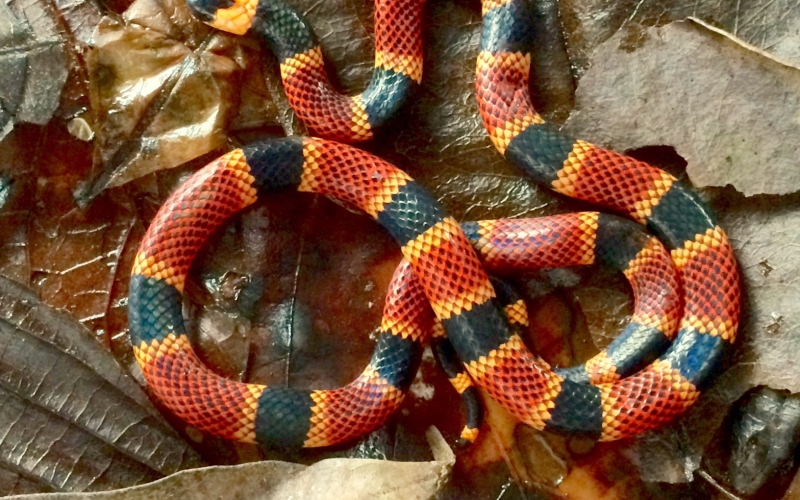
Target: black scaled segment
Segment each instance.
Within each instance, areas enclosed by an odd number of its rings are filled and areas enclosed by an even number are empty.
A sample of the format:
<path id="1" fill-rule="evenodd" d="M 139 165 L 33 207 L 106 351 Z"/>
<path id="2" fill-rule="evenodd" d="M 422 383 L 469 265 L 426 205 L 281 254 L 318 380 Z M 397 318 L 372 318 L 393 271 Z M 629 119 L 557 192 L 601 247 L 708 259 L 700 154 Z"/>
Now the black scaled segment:
<path id="1" fill-rule="evenodd" d="M 483 415 L 479 391 L 473 386 L 469 387 L 461 394 L 461 398 L 466 408 L 465 426 L 470 429 L 478 429 L 482 423 Z M 468 444 L 467 440 L 459 439 L 457 444 L 462 446 Z"/>
<path id="2" fill-rule="evenodd" d="M 215 17 L 216 10 L 229 8 L 234 5 L 234 0 L 187 0 L 187 5 L 192 11 L 194 15 L 204 22 L 211 22 Z"/>
<path id="3" fill-rule="evenodd" d="M 675 183 L 661 198 L 658 204 L 652 208 L 652 215 L 647 218 L 647 227 L 656 234 L 669 249 L 681 248 L 686 240 L 694 240 L 696 234 L 703 234 L 706 230 L 716 226 L 717 222 L 711 213 L 698 196 L 683 185 Z"/>
<path id="4" fill-rule="evenodd" d="M 535 124 L 529 126 L 522 132 L 512 139 L 506 149 L 504 156 L 517 166 L 530 175 L 538 182 L 549 186 L 557 178 L 557 173 L 562 167 L 572 150 L 575 141 L 547 124 Z"/>
<path id="5" fill-rule="evenodd" d="M 481 50 L 494 53 L 501 52 L 515 52 L 530 53 L 532 40 L 530 19 L 533 14 L 530 0 L 515 0 L 494 8 L 487 12 L 484 17 Z"/>
<path id="6" fill-rule="evenodd" d="M 472 245 L 476 245 L 480 241 L 481 237 L 479 233 L 480 227 L 477 222 L 472 221 L 466 222 L 459 223 L 466 236 Z"/>
<path id="7" fill-rule="evenodd" d="M 608 360 L 617 367 L 617 373 L 626 376 L 642 369 L 654 360 L 670 346 L 671 340 L 656 328 L 636 323 L 630 323 L 620 337 L 607 347 Z"/>
<path id="8" fill-rule="evenodd" d="M 278 0 L 260 0 L 256 10 L 256 16 L 253 21 L 252 30 L 265 38 L 272 51 L 281 63 L 287 59 L 308 51 L 318 45 L 315 36 L 300 13 L 293 8 Z"/>
<path id="9" fill-rule="evenodd" d="M 394 335 L 389 332 L 383 332 L 379 337 L 371 358 L 370 364 L 386 382 L 403 391 L 407 390 L 414 378 L 421 359 L 421 348 L 420 344 L 409 339 L 404 339 L 398 335 Z"/>
<path id="10" fill-rule="evenodd" d="M 179 335 L 185 333 L 181 308 L 182 300 L 181 294 L 176 288 L 165 281 L 154 278 L 149 278 L 139 274 L 134 274 L 130 281 L 128 310 L 129 314 L 129 326 L 132 344 L 137 346 L 142 342 L 150 343 L 154 339 L 163 339 L 167 334 L 172 333 Z"/>
<path id="11" fill-rule="evenodd" d="M 443 368 L 449 379 L 452 379 L 465 372 L 452 345 L 448 339 L 444 337 L 431 339 L 431 346 L 434 357 L 439 365 Z M 466 411 L 465 418 L 465 426 L 471 429 L 476 429 L 480 427 L 483 417 L 479 391 L 472 385 L 460 394 L 461 399 Z M 468 444 L 467 441 L 460 438 L 457 443 L 460 446 Z"/>
<path id="12" fill-rule="evenodd" d="M 310 397 L 309 393 L 287 388 L 267 388 L 262 394 L 258 401 L 255 429 L 257 442 L 264 447 L 285 448 L 297 449 L 302 448 L 310 428 L 311 409 L 314 404 Z"/>
<path id="13" fill-rule="evenodd" d="M 650 237 L 641 226 L 630 220 L 615 216 L 601 213 L 598 219 L 598 228 L 596 234 L 595 254 L 597 260 L 608 265 L 613 269 L 623 271 L 628 268 L 629 264 L 645 246 Z"/>
<path id="14" fill-rule="evenodd" d="M 678 336 L 662 358 L 668 361 L 671 367 L 679 371 L 682 376 L 697 387 L 701 388 L 710 381 L 712 375 L 722 357 L 721 355 L 731 344 L 717 336 L 699 333 L 691 328 L 680 329 Z"/>
<path id="15" fill-rule="evenodd" d="M 474 361 L 494 350 L 509 339 L 509 328 L 505 319 L 499 312 L 495 300 L 490 300 L 482 304 L 473 306 L 471 310 L 464 310 L 459 314 L 448 319 L 441 321 L 453 346 L 462 362 L 467 363 Z"/>
<path id="16" fill-rule="evenodd" d="M 298 186 L 302 175 L 304 162 L 302 138 L 287 138 L 258 142 L 245 146 L 243 150 L 256 186 L 261 191 L 268 191 L 281 188 Z"/>
<path id="17" fill-rule="evenodd" d="M 377 220 L 393 237 L 402 246 L 414 239 L 442 220 L 442 211 L 438 204 L 427 191 L 420 187 L 417 183 L 412 181 L 402 186 L 378 215 Z"/>
<path id="18" fill-rule="evenodd" d="M 562 384 L 561 391 L 554 401 L 554 407 L 550 411 L 550 418 L 546 423 L 546 429 L 566 432 L 583 434 L 596 439 L 601 435 L 603 422 L 599 388 L 589 385 L 582 385 L 566 380 Z"/>
<path id="19" fill-rule="evenodd" d="M 554 371 L 563 378 L 579 384 L 590 384 L 590 380 L 588 372 L 586 371 L 585 364 L 564 368 L 555 368 Z"/>
<path id="20" fill-rule="evenodd" d="M 437 362 L 445 372 L 448 378 L 454 378 L 464 371 L 464 369 L 450 341 L 445 337 L 431 338 L 431 346 L 433 355 Z"/>
<path id="21" fill-rule="evenodd" d="M 362 94 L 362 101 L 371 126 L 377 127 L 386 122 L 396 114 L 404 104 L 410 94 L 410 87 L 415 83 L 410 77 L 392 70 L 381 68 L 375 68 L 373 72 L 371 82 Z"/>
<path id="22" fill-rule="evenodd" d="M 495 291 L 497 303 L 503 307 L 514 304 L 522 298 L 514 289 L 511 285 L 503 280 L 494 277 L 490 277 L 490 281 Z"/>

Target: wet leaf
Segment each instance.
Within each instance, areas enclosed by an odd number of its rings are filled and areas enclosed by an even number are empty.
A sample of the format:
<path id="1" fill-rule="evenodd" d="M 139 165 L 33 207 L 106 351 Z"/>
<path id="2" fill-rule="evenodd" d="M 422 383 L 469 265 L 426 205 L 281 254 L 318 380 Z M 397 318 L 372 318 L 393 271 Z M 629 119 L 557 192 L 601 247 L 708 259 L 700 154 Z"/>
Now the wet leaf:
<path id="1" fill-rule="evenodd" d="M 766 387 L 762 387 L 740 400 L 729 418 L 729 424 L 722 427 L 715 440 L 719 447 L 724 450 L 719 459 L 715 458 L 706 462 L 706 466 L 714 476 L 738 494 L 752 496 L 761 490 L 770 482 L 769 489 L 787 481 L 787 474 L 793 467 L 793 459 L 794 451 L 800 441 L 800 400 L 797 396 L 775 391 Z"/>
<path id="2" fill-rule="evenodd" d="M 38 124 L 46 124 L 59 105 L 60 94 L 67 77 L 64 49 L 54 20 L 50 16 L 46 3 L 35 0 L 16 0 L 0 4 L 0 140 L 6 137 L 17 123 L 24 122 Z"/>
<path id="3" fill-rule="evenodd" d="M 169 427 L 138 386 L 91 336 L 89 331 L 69 317 L 42 304 L 31 291 L 10 280 L 0 277 L 0 397 L 3 409 L 0 413 L 0 427 L 3 437 L 0 443 L 0 465 L 54 491 L 81 491 L 104 490 L 151 481 L 181 469 L 202 465 L 198 455 Z"/>
<path id="4" fill-rule="evenodd" d="M 43 300 L 51 306 L 67 310 L 80 321 L 96 332 L 102 338 L 106 331 L 105 314 L 111 303 L 111 295 L 115 278 L 129 275 L 129 269 L 119 269 L 123 250 L 136 223 L 136 215 L 130 199 L 122 193 L 117 196 L 100 199 L 88 210 L 82 210 L 74 205 L 71 194 L 61 182 L 40 184 L 38 196 L 42 199 L 48 199 L 47 210 L 38 210 L 28 229 L 28 254 L 32 273 L 32 281 Z"/>
<path id="5" fill-rule="evenodd" d="M 15 495 L 21 495 L 39 493 L 45 493 L 50 491 L 49 487 L 31 480 L 19 473 L 5 468 L 0 467 L 0 495 L 4 496 Z"/>
<path id="6" fill-rule="evenodd" d="M 230 37 L 211 30 L 191 16 L 183 1 L 175 0 L 139 0 L 131 5 L 120 23 L 114 18 L 106 18 L 98 25 L 88 63 L 97 133 L 95 156 L 103 170 L 81 198 L 85 201 L 108 189 L 157 171 L 172 168 L 223 146 L 227 138 L 227 128 L 239 111 L 240 98 L 257 108 L 260 121 L 254 116 L 239 122 L 239 126 L 250 127 L 280 124 L 270 117 L 278 114 L 259 78 L 247 88 L 242 88 L 242 69 L 253 64 L 252 57 Z M 260 93 L 260 99 L 252 99 L 253 92 Z"/>

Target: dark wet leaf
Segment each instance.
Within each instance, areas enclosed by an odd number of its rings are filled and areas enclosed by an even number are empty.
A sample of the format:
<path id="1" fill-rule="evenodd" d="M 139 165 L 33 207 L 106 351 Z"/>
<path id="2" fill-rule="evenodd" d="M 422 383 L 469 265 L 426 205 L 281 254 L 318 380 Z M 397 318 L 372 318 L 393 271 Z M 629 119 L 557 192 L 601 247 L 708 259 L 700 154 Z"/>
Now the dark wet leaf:
<path id="1" fill-rule="evenodd" d="M 13 179 L 4 175 L 0 175 L 0 211 L 6 208 L 8 204 L 12 194 L 12 189 Z"/>
<path id="2" fill-rule="evenodd" d="M 10 280 L 0 277 L 0 398 L 2 402 L 0 420 L 3 438 L 0 444 L 0 465 L 54 491 L 87 491 L 111 489 L 150 481 L 182 469 L 202 465 L 200 458 L 166 423 L 134 381 L 92 337 L 89 331 L 69 317 L 42 304 L 31 291 Z"/>
<path id="3" fill-rule="evenodd" d="M 38 210 L 28 229 L 28 255 L 32 273 L 32 282 L 36 287 L 40 297 L 51 306 L 66 310 L 96 333 L 103 340 L 106 331 L 105 314 L 111 303 L 111 295 L 115 278 L 129 275 L 129 269 L 120 269 L 123 249 L 136 223 L 136 215 L 130 199 L 122 193 L 116 196 L 100 199 L 87 210 L 80 209 L 74 205 L 71 194 L 60 182 L 40 185 L 39 196 L 48 200 L 47 210 Z"/>
<path id="4" fill-rule="evenodd" d="M 102 12 L 101 5 L 91 0 L 54 0 L 53 4 L 59 15 L 65 22 L 69 30 L 69 36 L 77 42 L 83 45 L 90 45 L 94 31 L 102 16 Z"/>
<path id="5" fill-rule="evenodd" d="M 34 0 L 16 0 L 0 4 L 0 140 L 6 137 L 14 127 L 15 123 L 25 122 L 39 124 L 46 124 L 58 107 L 61 90 L 67 78 L 67 70 L 64 50 L 56 25 L 45 2 Z"/>
<path id="6" fill-rule="evenodd" d="M 717 442 L 723 451 L 719 461 L 715 457 L 708 461 L 707 466 L 716 478 L 727 484 L 738 494 L 752 496 L 771 482 L 769 489 L 773 491 L 779 488 L 779 484 L 786 484 L 786 474 L 793 466 L 794 451 L 800 441 L 800 398 L 795 395 L 790 395 L 762 387 L 737 403 L 729 425 L 723 427 L 717 437 Z"/>
<path id="7" fill-rule="evenodd" d="M 105 189 L 121 185 L 150 173 L 175 167 L 223 146 L 226 142 L 228 128 L 234 117 L 239 116 L 238 127 L 281 126 L 275 118 L 278 109 L 272 103 L 260 77 L 248 79 L 249 85 L 242 87 L 242 69 L 254 67 L 253 54 L 233 42 L 234 38 L 211 30 L 191 16 L 184 2 L 177 0 L 139 0 L 131 5 L 120 21 L 109 17 L 101 21 L 94 38 L 88 65 L 96 123 L 95 158 L 103 169 L 81 198 L 89 200 Z M 239 112 L 240 102 L 250 105 L 250 114 Z"/>

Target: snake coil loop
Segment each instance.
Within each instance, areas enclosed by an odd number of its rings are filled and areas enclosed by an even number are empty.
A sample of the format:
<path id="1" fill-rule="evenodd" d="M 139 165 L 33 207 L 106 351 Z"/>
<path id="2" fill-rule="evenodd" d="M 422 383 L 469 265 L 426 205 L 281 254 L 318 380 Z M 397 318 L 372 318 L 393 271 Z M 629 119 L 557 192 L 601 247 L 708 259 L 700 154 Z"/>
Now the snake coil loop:
<path id="1" fill-rule="evenodd" d="M 193 426 L 222 437 L 269 446 L 326 446 L 351 439 L 379 426 L 399 406 L 419 361 L 418 340 L 446 333 L 467 374 L 452 367 L 450 377 L 460 392 L 474 394 L 474 383 L 523 422 L 536 428 L 581 433 L 605 440 L 625 438 L 665 424 L 690 407 L 737 332 L 741 302 L 738 269 L 730 243 L 708 207 L 674 177 L 650 165 L 563 134 L 536 114 L 528 94 L 529 52 L 529 0 L 483 0 L 484 29 L 475 82 L 479 107 L 489 137 L 500 153 L 540 183 L 561 194 L 597 204 L 625 214 L 654 232 L 663 245 L 629 221 L 598 213 L 569 214 L 537 220 L 503 220 L 458 224 L 407 174 L 366 152 L 332 141 L 312 138 L 276 140 L 251 144 L 224 155 L 193 175 L 162 206 L 142 241 L 132 273 L 129 303 L 131 339 L 137 361 L 154 393 L 170 409 Z M 181 314 L 181 293 L 192 259 L 214 229 L 266 191 L 287 188 L 332 196 L 359 208 L 376 219 L 401 246 L 404 257 L 393 278 L 385 304 L 380 337 L 369 365 L 355 381 L 339 390 L 305 391 L 229 381 L 204 368 L 188 341 Z M 378 0 L 376 7 L 376 67 L 370 87 L 358 97 L 338 95 L 326 80 L 320 48 L 298 14 L 281 2 L 250 0 L 188 0 L 193 10 L 211 25 L 239 34 L 254 30 L 266 38 L 281 62 L 281 73 L 290 103 L 314 133 L 349 142 L 372 138 L 373 129 L 395 113 L 413 84 L 421 81 L 421 0 Z M 634 291 L 637 306 L 629 327 L 606 350 L 581 367 L 556 371 L 529 351 L 514 328 L 528 321 L 523 305 L 506 297 L 505 316 L 499 313 L 495 288 L 484 271 L 586 264 L 601 260 L 624 272 Z M 461 438 L 470 441 L 477 435 L 474 407 Z M 656 351 L 667 350 L 653 362 Z"/>

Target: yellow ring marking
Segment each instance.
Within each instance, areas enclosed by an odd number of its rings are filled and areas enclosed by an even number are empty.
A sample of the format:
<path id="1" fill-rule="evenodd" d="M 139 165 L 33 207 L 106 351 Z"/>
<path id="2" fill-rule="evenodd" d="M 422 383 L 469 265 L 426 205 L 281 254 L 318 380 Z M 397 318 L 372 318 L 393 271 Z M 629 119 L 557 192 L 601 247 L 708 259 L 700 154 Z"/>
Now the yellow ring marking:
<path id="1" fill-rule="evenodd" d="M 393 71 L 407 76 L 417 83 L 421 83 L 423 67 L 423 59 L 419 56 L 399 54 L 388 51 L 376 51 L 375 56 L 375 67 Z"/>
<path id="2" fill-rule="evenodd" d="M 695 235 L 694 239 L 685 241 L 682 248 L 676 248 L 671 251 L 671 257 L 676 266 L 681 270 L 691 260 L 701 253 L 711 248 L 716 248 L 727 242 L 727 238 L 724 232 L 718 225 L 713 228 L 709 228 L 703 233 Z"/>
<path id="3" fill-rule="evenodd" d="M 653 186 L 647 192 L 647 197 L 641 200 L 634 202 L 634 206 L 635 210 L 630 214 L 632 218 L 642 224 L 646 224 L 646 219 L 652 215 L 652 209 L 659 204 L 662 198 L 671 188 L 676 179 L 666 172 L 660 172 L 660 179 L 653 180 Z"/>
<path id="4" fill-rule="evenodd" d="M 312 48 L 307 51 L 286 59 L 280 65 L 280 69 L 281 79 L 285 81 L 288 77 L 296 72 L 305 70 L 310 68 L 315 71 L 321 71 L 324 67 L 324 62 L 321 48 L 317 46 Z"/>
<path id="5" fill-rule="evenodd" d="M 678 329 L 679 318 L 677 316 L 679 315 L 678 308 L 674 308 L 676 313 L 672 316 L 662 316 L 654 314 L 641 314 L 636 312 L 631 316 L 631 321 L 648 327 L 657 329 L 670 339 L 674 338 Z"/>
<path id="6" fill-rule="evenodd" d="M 738 325 L 738 322 L 731 319 L 727 319 L 721 322 L 720 318 L 712 318 L 706 315 L 700 317 L 693 315 L 687 318 L 683 318 L 681 322 L 681 329 L 686 328 L 692 328 L 700 333 L 714 336 L 718 336 L 725 340 L 731 341 L 734 340 Z"/>
<path id="7" fill-rule="evenodd" d="M 247 389 L 249 394 L 246 396 L 244 404 L 242 408 L 242 416 L 238 423 L 242 426 L 233 434 L 233 438 L 241 442 L 252 443 L 256 443 L 256 435 L 255 430 L 258 404 L 258 400 L 265 388 L 265 385 L 253 384 L 246 384 Z"/>
<path id="8" fill-rule="evenodd" d="M 484 16 L 491 10 L 512 2 L 514 0 L 482 0 L 482 16 Z"/>
<path id="9" fill-rule="evenodd" d="M 470 443 L 474 442 L 477 438 L 479 434 L 479 430 L 476 428 L 472 428 L 465 426 L 461 432 L 460 437 Z"/>
<path id="10" fill-rule="evenodd" d="M 211 26 L 224 31 L 239 35 L 245 34 L 251 27 L 256 14 L 256 10 L 259 2 L 258 0 L 234 0 L 234 4 L 230 7 L 217 10 L 214 15 L 214 19 L 208 23 Z"/>
<path id="11" fill-rule="evenodd" d="M 450 383 L 457 390 L 458 394 L 462 394 L 466 390 L 473 385 L 472 381 L 467 373 L 461 372 L 455 377 L 449 379 Z"/>
<path id="12" fill-rule="evenodd" d="M 527 308 L 522 298 L 513 303 L 505 306 L 504 311 L 508 319 L 511 324 L 518 324 L 524 326 L 529 326 L 529 321 Z"/>
<path id="13" fill-rule="evenodd" d="M 382 212 L 385 206 L 390 203 L 394 195 L 398 193 L 401 187 L 414 180 L 402 170 L 396 169 L 389 174 L 383 180 L 380 192 L 371 199 L 365 202 L 364 210 L 369 214 L 375 218 Z"/>
<path id="14" fill-rule="evenodd" d="M 182 351 L 189 352 L 193 352 L 191 344 L 188 338 L 185 334 L 177 335 L 170 333 L 160 340 L 154 338 L 149 344 L 143 340 L 139 346 L 134 346 L 133 349 L 135 358 L 140 367 L 144 370 L 145 366 L 156 359 L 165 355 L 174 354 Z"/>
<path id="15" fill-rule="evenodd" d="M 368 115 L 361 95 L 359 94 L 351 98 L 351 110 L 353 114 L 350 125 L 351 131 L 355 134 L 356 140 L 367 140 L 373 138 L 373 133 L 368 119 Z"/>
<path id="16" fill-rule="evenodd" d="M 418 341 L 424 338 L 428 332 L 421 328 L 419 324 L 414 320 L 417 318 L 410 318 L 404 317 L 399 319 L 391 318 L 384 316 L 381 323 L 381 332 L 388 332 L 395 336 L 399 336 L 404 339 L 410 339 L 413 341 Z"/>
<path id="17" fill-rule="evenodd" d="M 432 329 L 432 338 L 441 338 L 446 337 L 446 333 L 442 323 L 437 317 L 435 320 Z"/>
<path id="18" fill-rule="evenodd" d="M 587 361 L 585 365 L 585 370 L 589 377 L 590 383 L 595 385 L 613 382 L 620 379 L 620 377 L 616 371 L 617 367 L 609 359 L 606 351 L 602 351 Z"/>
<path id="19" fill-rule="evenodd" d="M 562 165 L 562 167 L 557 173 L 557 179 L 550 184 L 555 191 L 574 198 L 575 188 L 575 184 L 579 178 L 582 165 L 588 154 L 595 146 L 582 140 L 577 140 L 573 145 L 572 149 L 567 158 Z"/>

